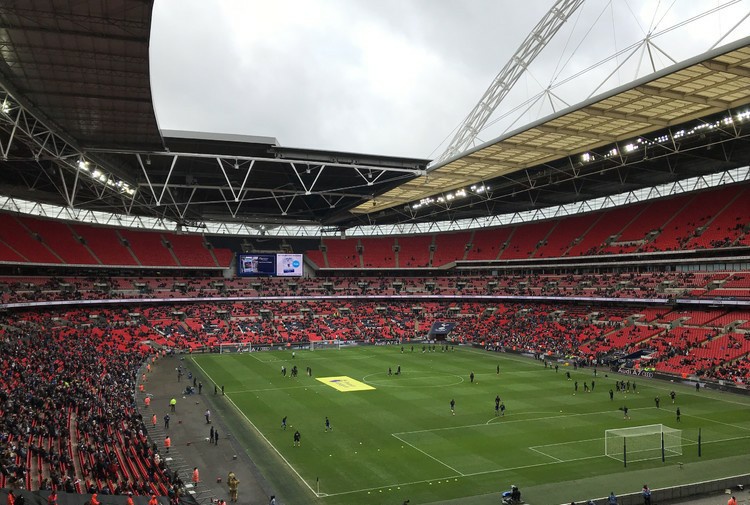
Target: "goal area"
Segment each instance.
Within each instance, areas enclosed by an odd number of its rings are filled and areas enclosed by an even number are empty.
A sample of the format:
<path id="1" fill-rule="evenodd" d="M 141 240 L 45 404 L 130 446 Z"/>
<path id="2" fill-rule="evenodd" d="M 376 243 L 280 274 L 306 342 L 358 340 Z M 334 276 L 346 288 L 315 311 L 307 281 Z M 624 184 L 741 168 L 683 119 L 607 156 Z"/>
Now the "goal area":
<path id="1" fill-rule="evenodd" d="M 309 347 L 310 351 L 333 349 L 337 350 L 341 349 L 342 342 L 339 338 L 334 340 L 310 340 Z"/>
<path id="2" fill-rule="evenodd" d="M 663 458 L 682 455 L 682 430 L 676 429 L 660 424 L 605 430 L 605 455 L 618 461 L 629 462 Z"/>

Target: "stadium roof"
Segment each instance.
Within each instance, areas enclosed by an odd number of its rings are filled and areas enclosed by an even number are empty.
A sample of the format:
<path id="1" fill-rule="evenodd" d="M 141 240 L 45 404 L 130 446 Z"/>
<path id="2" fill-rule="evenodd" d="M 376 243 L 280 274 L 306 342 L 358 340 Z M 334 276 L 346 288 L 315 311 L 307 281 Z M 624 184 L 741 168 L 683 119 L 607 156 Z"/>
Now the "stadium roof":
<path id="1" fill-rule="evenodd" d="M 74 139 L 82 147 L 130 147 L 160 149 L 162 144 L 153 108 L 149 78 L 149 44 L 152 2 L 139 0 L 109 0 L 105 2 L 59 2 L 47 0 L 10 0 L 0 4 L 0 74 L 22 100 L 31 105 L 52 124 Z"/>
<path id="2" fill-rule="evenodd" d="M 611 91 L 488 142 L 430 169 L 429 176 L 404 183 L 353 211 L 369 213 L 414 202 L 444 192 L 502 178 L 517 172 L 621 142 L 635 139 L 639 136 L 680 126 L 691 120 L 731 110 L 750 103 L 750 47 L 745 39 L 729 50 L 722 48 L 667 68 L 656 74 Z"/>
<path id="3" fill-rule="evenodd" d="M 458 219 L 521 211 L 571 202 L 734 168 L 750 159 L 750 147 L 745 140 L 750 128 L 741 122 L 725 123 L 726 117 L 740 117 L 750 98 L 750 39 L 745 39 L 674 66 L 489 142 L 442 164 L 428 168 L 429 160 L 285 148 L 273 138 L 159 131 L 151 99 L 148 54 L 152 2 L 132 0 L 70 3 L 51 0 L 17 0 L 0 4 L 0 194 L 73 208 L 162 218 L 188 225 L 208 221 L 278 224 L 313 224 L 341 229 L 359 225 Z"/>

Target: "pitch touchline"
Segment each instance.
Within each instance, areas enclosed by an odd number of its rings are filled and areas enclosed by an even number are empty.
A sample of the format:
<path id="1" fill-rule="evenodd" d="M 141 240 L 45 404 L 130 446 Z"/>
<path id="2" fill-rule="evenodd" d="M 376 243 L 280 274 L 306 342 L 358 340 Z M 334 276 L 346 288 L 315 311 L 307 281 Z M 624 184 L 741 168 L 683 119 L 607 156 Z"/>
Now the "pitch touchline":
<path id="1" fill-rule="evenodd" d="M 309 385 L 305 385 L 285 387 L 273 388 L 255 389 L 247 390 L 231 391 L 232 394 L 251 393 L 257 392 L 274 391 L 281 391 L 294 389 L 305 388 L 316 388 L 324 386 L 320 384 L 311 384 Z"/>
<path id="2" fill-rule="evenodd" d="M 414 449 L 444 466 L 455 472 L 460 476 L 464 477 L 464 474 L 454 468 L 431 455 L 399 437 L 397 434 L 391 434 L 396 438 L 402 442 L 408 445 Z"/>
<path id="3" fill-rule="evenodd" d="M 267 438 L 257 427 L 236 404 L 227 394 L 226 397 L 227 399 L 240 414 L 255 430 L 263 439 L 277 454 L 311 492 L 312 493 L 317 496 L 316 492 L 302 477 L 297 471 L 281 453 Z M 207 378 L 211 379 L 210 375 L 206 373 L 202 366 L 194 360 L 193 361 L 201 370 L 205 374 Z"/>

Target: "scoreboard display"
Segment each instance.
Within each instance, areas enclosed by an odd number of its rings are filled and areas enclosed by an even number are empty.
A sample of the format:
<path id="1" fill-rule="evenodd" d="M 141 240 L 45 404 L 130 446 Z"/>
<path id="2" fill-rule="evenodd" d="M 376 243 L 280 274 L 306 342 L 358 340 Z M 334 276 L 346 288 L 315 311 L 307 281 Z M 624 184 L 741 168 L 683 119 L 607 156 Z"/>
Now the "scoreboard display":
<path id="1" fill-rule="evenodd" d="M 237 275 L 244 277 L 258 277 L 262 276 L 271 277 L 275 276 L 284 277 L 301 277 L 304 271 L 303 266 L 303 256 L 300 254 L 290 254 L 281 253 L 277 254 L 239 254 L 237 260 Z"/>

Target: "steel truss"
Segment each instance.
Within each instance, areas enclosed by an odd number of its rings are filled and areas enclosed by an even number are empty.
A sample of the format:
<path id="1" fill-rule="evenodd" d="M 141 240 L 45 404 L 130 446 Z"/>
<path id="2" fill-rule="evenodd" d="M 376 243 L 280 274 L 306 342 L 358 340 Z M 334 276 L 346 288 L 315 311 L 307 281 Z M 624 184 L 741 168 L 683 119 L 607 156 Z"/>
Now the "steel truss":
<path id="1" fill-rule="evenodd" d="M 6 170 L 12 170 L 14 163 L 25 162 L 37 170 L 18 170 L 28 190 L 53 189 L 60 194 L 71 209 L 98 205 L 118 208 L 128 216 L 136 205 L 142 209 L 149 207 L 150 202 L 142 199 L 133 182 L 96 162 L 81 149 L 74 140 L 52 128 L 35 112 L 18 101 L 5 84 L 0 81 L 0 157 Z"/>
<path id="2" fill-rule="evenodd" d="M 601 210 L 638 202 L 730 184 L 750 181 L 750 165 L 722 172 L 700 176 L 651 187 L 647 187 L 618 194 L 578 202 L 521 212 L 451 221 L 442 221 L 363 226 L 356 226 L 347 230 L 347 236 L 388 236 L 459 231 L 497 227 L 562 217 Z M 193 221 L 188 223 L 177 223 L 168 219 L 116 214 L 79 209 L 28 201 L 16 198 L 0 196 L 0 210 L 51 218 L 114 226 L 151 230 L 172 231 L 178 230 L 219 235 L 246 236 L 265 236 L 306 238 L 337 237 L 340 231 L 315 225 L 253 225 L 242 223 Z"/>
<path id="3" fill-rule="evenodd" d="M 392 182 L 393 178 L 383 178 L 387 174 L 396 174 L 399 178 L 408 179 L 425 175 L 427 171 L 423 168 L 394 167 L 338 161 L 320 162 L 313 163 L 308 160 L 297 158 L 279 158 L 182 152 L 145 151 L 141 152 L 94 149 L 90 153 L 132 156 L 144 177 L 143 182 L 138 183 L 139 192 L 150 194 L 155 207 L 169 207 L 179 219 L 187 219 L 192 204 L 205 204 L 224 203 L 233 219 L 241 218 L 242 203 L 265 201 L 276 203 L 281 217 L 287 217 L 294 201 L 299 198 L 318 197 L 326 208 L 333 209 L 345 198 L 353 198 L 366 201 L 373 197 L 382 183 Z M 214 175 L 223 181 L 218 184 L 186 184 L 176 182 L 173 177 L 178 173 L 177 164 L 192 160 L 210 160 L 214 162 Z M 297 188 L 270 188 L 253 184 L 253 170 L 258 163 L 279 165 L 283 170 L 288 170 L 299 184 Z M 357 183 L 321 188 L 322 174 L 333 169 L 349 171 L 357 176 Z M 158 181 L 154 168 L 156 159 L 163 159 L 169 167 L 165 177 Z M 197 201 L 193 198 L 198 190 L 208 192 L 209 196 Z M 177 198 L 175 189 L 187 190 L 189 194 L 181 200 Z M 262 217 L 257 222 L 264 222 Z"/>
<path id="4" fill-rule="evenodd" d="M 318 206 L 334 210 L 346 197 L 365 201 L 372 198 L 384 182 L 393 182 L 394 175 L 402 180 L 426 174 L 424 168 L 394 167 L 340 161 L 333 158 L 329 161 L 313 163 L 304 159 L 243 156 L 181 152 L 123 151 L 81 148 L 75 141 L 47 124 L 38 113 L 17 99 L 4 83 L 0 81 L 0 157 L 3 161 L 26 162 L 37 167 L 35 171 L 23 170 L 18 171 L 28 190 L 39 190 L 42 184 L 60 194 L 73 215 L 88 210 L 105 208 L 125 216 L 138 216 L 179 222 L 189 220 L 191 206 L 197 204 L 224 203 L 233 219 L 240 219 L 243 203 L 263 201 L 274 202 L 282 218 L 287 216 L 294 201 L 299 198 L 319 199 Z M 189 159 L 215 160 L 215 173 L 225 182 L 218 184 L 179 184 L 172 179 L 179 161 Z M 253 185 L 252 171 L 257 162 L 277 164 L 290 172 L 299 184 L 297 188 L 271 188 Z M 350 170 L 359 182 L 324 188 L 320 184 L 323 173 L 335 170 Z M 106 162 L 108 154 L 132 156 L 132 166 L 142 173 L 143 181 L 133 180 L 133 170 L 123 170 Z M 160 181 L 151 166 L 151 158 L 168 159 L 169 171 Z M 210 197 L 196 201 L 195 196 L 199 189 Z M 187 190 L 183 199 L 177 198 L 176 188 Z M 238 169 L 243 175 L 241 183 L 233 182 Z"/>

